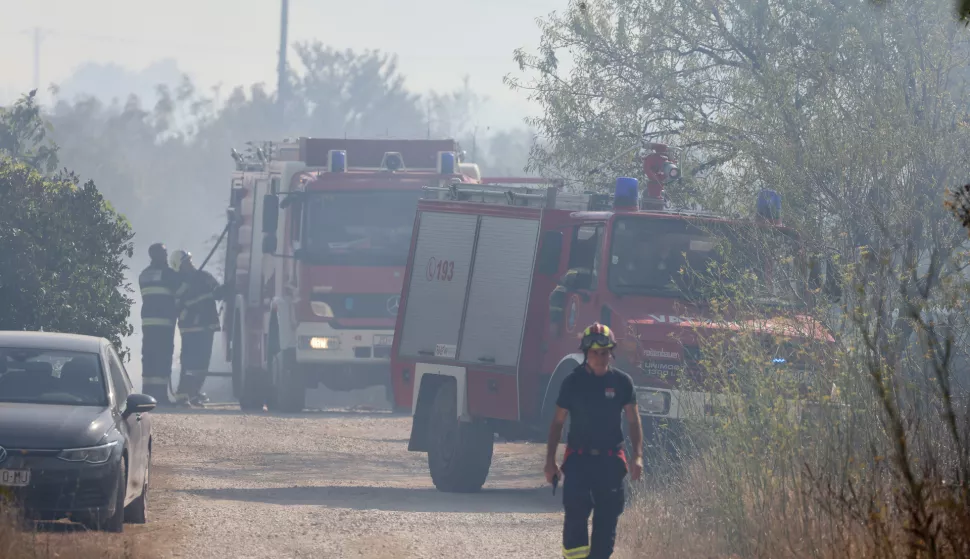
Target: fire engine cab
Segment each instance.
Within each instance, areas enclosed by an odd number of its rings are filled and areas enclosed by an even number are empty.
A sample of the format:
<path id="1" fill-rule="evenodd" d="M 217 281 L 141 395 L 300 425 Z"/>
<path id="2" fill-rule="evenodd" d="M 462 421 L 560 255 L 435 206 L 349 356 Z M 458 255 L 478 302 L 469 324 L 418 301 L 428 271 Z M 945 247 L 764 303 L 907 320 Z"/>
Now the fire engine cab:
<path id="1" fill-rule="evenodd" d="M 226 360 L 231 363 L 234 392 L 244 410 L 260 410 L 265 405 L 273 410 L 297 412 L 304 408 L 306 389 L 320 384 L 337 391 L 385 385 L 390 395 L 389 356 L 416 206 L 425 186 L 477 181 L 477 165 L 461 161 L 461 150 L 455 140 L 302 138 L 252 147 L 246 154 L 233 153 L 237 168 L 232 175 L 224 281 L 231 290 L 222 314 Z"/>
<path id="2" fill-rule="evenodd" d="M 636 178 L 617 178 L 614 194 L 569 194 L 558 188 L 511 187 L 488 184 L 429 186 L 418 206 L 391 355 L 395 404 L 413 410 L 409 451 L 427 452 L 431 477 L 439 491 L 478 491 L 487 479 L 496 432 L 507 440 L 545 440 L 562 380 L 584 360 L 577 346 L 584 327 L 596 321 L 609 325 L 618 337 L 617 366 L 634 378 L 647 441 L 657 425 L 683 419 L 689 403 L 703 403 L 708 395 L 680 389 L 677 371 L 690 371 L 698 358 L 692 328 L 704 314 L 704 304 L 685 301 L 678 271 L 686 263 L 699 271 L 714 257 L 709 227 L 729 226 L 733 222 L 708 213 L 668 210 L 663 200 L 663 186 L 680 174 L 665 145 L 650 143 L 644 156 L 645 197 Z M 762 204 L 773 219 L 758 221 L 784 254 L 798 252 L 798 236 L 777 219 L 781 198 L 768 196 Z M 553 308 L 551 294 L 564 285 L 561 312 Z M 777 258 L 775 266 L 797 266 L 798 259 Z"/>

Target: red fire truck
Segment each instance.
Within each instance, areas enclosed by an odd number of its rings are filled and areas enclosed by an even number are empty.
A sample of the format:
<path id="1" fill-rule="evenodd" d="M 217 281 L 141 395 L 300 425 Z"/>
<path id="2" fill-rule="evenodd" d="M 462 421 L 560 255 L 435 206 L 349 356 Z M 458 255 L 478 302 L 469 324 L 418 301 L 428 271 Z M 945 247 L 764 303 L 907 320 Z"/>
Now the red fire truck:
<path id="1" fill-rule="evenodd" d="M 246 154 L 232 153 L 237 165 L 232 177 L 226 244 L 225 282 L 233 291 L 223 308 L 224 348 L 227 361 L 231 363 L 234 393 L 244 410 L 262 409 L 264 404 L 274 410 L 294 412 L 304 409 L 306 388 L 322 384 L 333 390 L 350 390 L 385 384 L 390 395 L 389 355 L 416 207 L 424 186 L 476 181 L 477 166 L 461 162 L 459 145 L 453 140 L 412 140 L 301 138 L 297 140 L 252 146 Z"/>
<path id="2" fill-rule="evenodd" d="M 506 187 L 488 184 L 429 187 L 418 206 L 391 356 L 396 405 L 413 410 L 409 451 L 427 452 L 431 477 L 438 490 L 462 492 L 480 490 L 489 472 L 495 433 L 508 440 L 545 440 L 562 378 L 584 361 L 577 344 L 585 326 L 596 321 L 610 325 L 618 337 L 617 364 L 635 379 L 646 439 L 650 441 L 660 424 L 676 423 L 692 404 L 711 406 L 710 394 L 686 391 L 678 383 L 678 375 L 697 369 L 698 355 L 695 327 L 705 315 L 704 304 L 685 302 L 681 286 L 670 289 L 685 261 L 698 271 L 714 256 L 710 227 L 736 226 L 739 222 L 700 212 L 675 211 L 665 207 L 662 187 L 680 173 L 665 145 L 650 144 L 643 157 L 647 186 L 642 197 L 637 179 L 618 178 L 615 194 L 567 194 L 555 188 Z M 800 251 L 796 233 L 775 220 L 757 222 L 789 257 Z M 561 316 L 550 311 L 550 295 L 570 270 L 582 271 L 570 285 Z M 774 301 L 781 314 L 792 315 L 791 301 Z M 799 259 L 779 258 L 771 266 L 798 266 Z"/>

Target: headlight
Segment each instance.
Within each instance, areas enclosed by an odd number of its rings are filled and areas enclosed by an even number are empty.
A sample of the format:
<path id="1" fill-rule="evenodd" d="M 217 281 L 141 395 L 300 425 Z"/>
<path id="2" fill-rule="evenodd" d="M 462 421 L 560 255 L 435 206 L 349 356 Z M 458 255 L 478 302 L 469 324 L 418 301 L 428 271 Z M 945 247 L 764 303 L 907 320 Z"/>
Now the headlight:
<path id="1" fill-rule="evenodd" d="M 57 455 L 60 459 L 71 462 L 85 462 L 94 464 L 103 463 L 109 459 L 114 448 L 118 443 L 117 441 L 98 446 L 74 449 L 67 449 L 62 451 Z"/>
<path id="2" fill-rule="evenodd" d="M 637 403 L 639 411 L 650 414 L 661 415 L 665 415 L 669 412 L 670 404 L 670 394 L 666 392 L 662 392 L 640 388 L 637 388 Z"/>
<path id="3" fill-rule="evenodd" d="M 333 336 L 315 336 L 313 337 L 305 336 L 300 339 L 301 349 L 324 350 L 334 350 L 340 348 L 340 338 Z"/>

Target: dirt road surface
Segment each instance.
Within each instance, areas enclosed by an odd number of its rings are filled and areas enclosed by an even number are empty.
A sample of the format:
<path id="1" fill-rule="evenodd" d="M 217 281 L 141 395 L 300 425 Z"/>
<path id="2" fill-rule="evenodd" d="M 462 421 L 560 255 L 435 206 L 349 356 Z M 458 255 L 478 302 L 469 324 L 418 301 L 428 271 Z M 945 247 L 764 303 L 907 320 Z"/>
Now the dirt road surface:
<path id="1" fill-rule="evenodd" d="M 478 494 L 462 495 L 437 492 L 430 481 L 425 454 L 406 452 L 410 418 L 381 412 L 329 411 L 297 415 L 245 414 L 229 407 L 188 412 L 154 412 L 155 428 L 150 522 L 152 538 L 166 539 L 165 556 L 209 558 L 370 558 L 559 557 L 561 530 L 560 492 L 554 497 L 542 478 L 543 448 L 538 444 L 498 443 L 486 487 Z"/>

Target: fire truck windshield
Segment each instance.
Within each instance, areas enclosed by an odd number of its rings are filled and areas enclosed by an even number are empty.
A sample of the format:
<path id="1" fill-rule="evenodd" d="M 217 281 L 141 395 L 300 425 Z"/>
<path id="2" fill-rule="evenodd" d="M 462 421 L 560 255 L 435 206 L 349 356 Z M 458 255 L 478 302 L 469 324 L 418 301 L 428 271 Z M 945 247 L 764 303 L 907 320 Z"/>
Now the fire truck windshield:
<path id="1" fill-rule="evenodd" d="M 703 298 L 716 283 L 735 282 L 744 274 L 753 274 L 757 281 L 744 286 L 753 285 L 751 295 L 757 303 L 791 305 L 799 304 L 804 282 L 804 276 L 796 240 L 783 230 L 744 224 L 637 216 L 616 218 L 613 228 L 608 277 L 610 289 L 617 293 L 674 297 L 685 296 L 691 299 Z"/>
<path id="2" fill-rule="evenodd" d="M 307 197 L 306 222 L 304 227 L 303 252 L 310 263 L 322 265 L 353 266 L 402 266 L 406 264 L 418 201 L 421 195 L 421 190 L 396 190 L 392 191 L 361 191 L 315 192 Z"/>

